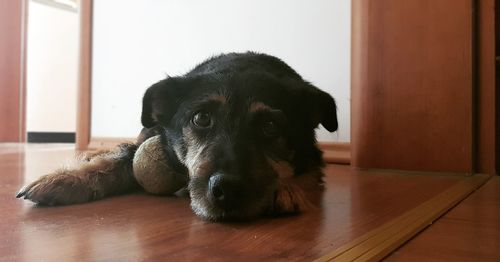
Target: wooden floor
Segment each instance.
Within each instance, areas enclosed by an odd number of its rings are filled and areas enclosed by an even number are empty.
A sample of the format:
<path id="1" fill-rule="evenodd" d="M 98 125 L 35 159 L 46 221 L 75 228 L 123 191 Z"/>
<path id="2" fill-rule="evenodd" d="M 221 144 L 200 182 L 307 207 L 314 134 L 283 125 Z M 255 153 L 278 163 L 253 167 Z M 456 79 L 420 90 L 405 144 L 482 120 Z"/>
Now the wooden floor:
<path id="1" fill-rule="evenodd" d="M 25 184 L 72 159 L 76 152 L 69 146 L 49 146 L 0 144 L 0 260 L 49 261 L 88 260 L 94 261 L 153 260 L 185 261 L 190 260 L 289 260 L 303 261 L 320 258 L 366 233 L 382 225 L 455 185 L 463 178 L 456 176 L 409 175 L 392 172 L 355 170 L 348 166 L 330 165 L 325 169 L 327 188 L 322 197 L 322 205 L 320 209 L 296 216 L 260 220 L 250 223 L 229 223 L 221 224 L 202 221 L 191 212 L 188 199 L 150 196 L 143 194 L 121 196 L 86 204 L 53 208 L 36 207 L 31 203 L 14 197 L 17 190 Z"/>
<path id="2" fill-rule="evenodd" d="M 500 177 L 496 176 L 489 180 L 487 184 L 482 187 L 436 222 L 405 245 L 392 254 L 387 260 L 390 261 L 500 261 Z"/>

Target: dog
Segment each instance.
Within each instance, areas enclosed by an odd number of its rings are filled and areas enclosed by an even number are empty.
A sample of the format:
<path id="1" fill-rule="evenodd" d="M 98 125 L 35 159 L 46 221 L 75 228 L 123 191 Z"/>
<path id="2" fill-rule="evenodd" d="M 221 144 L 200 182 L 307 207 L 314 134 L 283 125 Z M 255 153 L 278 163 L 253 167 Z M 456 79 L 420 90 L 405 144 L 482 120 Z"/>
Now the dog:
<path id="1" fill-rule="evenodd" d="M 209 58 L 184 75 L 163 79 L 147 89 L 143 98 L 141 121 L 144 127 L 135 144 L 122 144 L 112 150 L 88 156 L 73 167 L 58 170 L 42 177 L 21 189 L 17 195 L 41 205 L 64 205 L 82 203 L 139 190 L 139 186 L 133 175 L 132 162 L 135 152 L 140 144 L 150 137 L 161 134 L 164 151 L 171 169 L 186 176 L 186 190 L 189 194 L 192 211 L 201 218 L 213 221 L 251 219 L 263 216 L 295 213 L 308 209 L 311 205 L 308 193 L 322 191 L 324 161 L 318 148 L 314 130 L 321 124 L 331 133 L 338 129 L 335 101 L 329 94 L 315 87 L 279 58 L 261 53 L 248 52 L 223 54 Z"/>

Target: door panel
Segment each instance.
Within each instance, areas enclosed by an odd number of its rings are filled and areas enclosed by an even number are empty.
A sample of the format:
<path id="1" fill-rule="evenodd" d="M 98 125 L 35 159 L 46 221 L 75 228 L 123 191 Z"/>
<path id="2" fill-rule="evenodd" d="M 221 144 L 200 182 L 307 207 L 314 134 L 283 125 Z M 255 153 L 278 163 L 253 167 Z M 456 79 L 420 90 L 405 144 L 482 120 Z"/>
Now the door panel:
<path id="1" fill-rule="evenodd" d="M 472 141 L 472 48 L 471 43 L 472 31 L 472 5 L 470 0 L 381 0 L 377 1 L 361 0 L 353 0 L 352 107 L 352 164 L 359 167 L 451 172 L 470 172 L 472 167 L 471 155 Z"/>

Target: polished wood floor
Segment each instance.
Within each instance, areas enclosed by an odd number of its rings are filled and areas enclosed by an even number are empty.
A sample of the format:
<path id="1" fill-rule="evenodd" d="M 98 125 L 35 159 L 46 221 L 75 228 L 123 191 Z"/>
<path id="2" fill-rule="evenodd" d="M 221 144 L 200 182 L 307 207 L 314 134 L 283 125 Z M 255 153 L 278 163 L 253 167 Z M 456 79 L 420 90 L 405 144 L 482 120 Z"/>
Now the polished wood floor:
<path id="1" fill-rule="evenodd" d="M 482 187 L 445 215 L 431 226 L 388 257 L 387 261 L 500 261 L 500 177 L 496 176 L 489 180 L 487 184 Z"/>
<path id="2" fill-rule="evenodd" d="M 71 146 L 57 146 L 0 144 L 0 260 L 15 261 L 66 261 L 70 260 L 111 261 L 135 260 L 158 261 L 215 260 L 232 261 L 236 259 L 256 261 L 263 260 L 290 260 L 301 261 L 319 258 L 354 239 L 404 213 L 458 183 L 462 177 L 449 176 L 410 175 L 393 172 L 355 170 L 348 166 L 330 165 L 325 169 L 327 188 L 322 197 L 321 208 L 301 215 L 270 219 L 262 219 L 249 223 L 212 223 L 201 220 L 190 211 L 188 199 L 150 196 L 145 194 L 121 196 L 86 204 L 53 208 L 38 207 L 29 202 L 13 197 L 22 185 L 73 159 L 75 152 Z"/>

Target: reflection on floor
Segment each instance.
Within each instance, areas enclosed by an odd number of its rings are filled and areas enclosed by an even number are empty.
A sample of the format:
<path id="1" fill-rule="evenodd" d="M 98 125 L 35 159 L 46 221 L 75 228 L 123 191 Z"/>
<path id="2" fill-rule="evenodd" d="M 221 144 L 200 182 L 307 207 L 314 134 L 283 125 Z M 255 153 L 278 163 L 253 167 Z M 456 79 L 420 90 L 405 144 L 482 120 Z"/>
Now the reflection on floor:
<path id="1" fill-rule="evenodd" d="M 426 201 L 456 184 L 462 178 L 455 176 L 407 175 L 394 172 L 356 170 L 348 166 L 330 165 L 325 168 L 327 188 L 322 197 L 321 208 L 300 215 L 271 219 L 263 219 L 250 223 L 229 223 L 221 224 L 202 221 L 191 212 L 188 199 L 152 196 L 144 194 L 121 196 L 86 204 L 53 208 L 42 208 L 14 197 L 17 190 L 23 185 L 71 160 L 75 153 L 72 148 L 64 145 L 40 146 L 0 145 L 0 222 L 0 257 L 7 260 L 43 260 L 50 261 L 73 260 L 203 260 L 207 258 L 229 260 L 243 258 L 248 260 L 277 259 L 309 260 L 319 258 L 354 239 L 374 229 Z"/>

